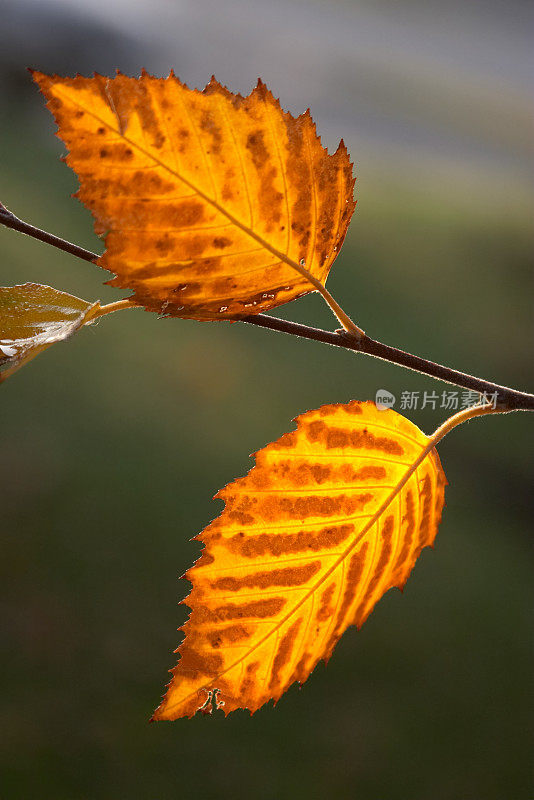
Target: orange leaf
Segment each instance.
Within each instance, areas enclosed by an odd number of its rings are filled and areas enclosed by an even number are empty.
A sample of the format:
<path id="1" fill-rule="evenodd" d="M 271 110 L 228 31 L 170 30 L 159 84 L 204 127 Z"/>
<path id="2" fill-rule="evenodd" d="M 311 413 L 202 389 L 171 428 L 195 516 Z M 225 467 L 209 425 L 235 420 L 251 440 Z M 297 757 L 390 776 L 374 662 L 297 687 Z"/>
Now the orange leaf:
<path id="1" fill-rule="evenodd" d="M 174 316 L 211 320 L 266 311 L 316 289 L 325 294 L 324 283 L 344 239 L 354 208 L 352 166 L 343 141 L 332 156 L 322 146 L 308 111 L 297 118 L 282 110 L 279 103 L 260 80 L 248 98 L 233 94 L 213 79 L 202 92 L 189 89 L 172 74 L 165 80 L 143 74 L 138 80 L 119 74 L 112 79 L 101 76 L 66 78 L 32 73 L 59 125 L 59 134 L 70 150 L 67 161 L 80 178 L 79 197 L 95 216 L 97 234 L 106 234 L 106 252 L 97 263 L 116 274 L 111 285 L 134 290 L 133 299 L 150 310 Z"/>
<path id="2" fill-rule="evenodd" d="M 100 307 L 98 303 L 93 304 L 51 287 L 38 284 L 28 283 L 9 287 L 0 287 L 0 370 L 0 383 L 8 377 L 20 367 L 52 344 L 67 339 L 88 322 Z"/>
<path id="3" fill-rule="evenodd" d="M 277 700 L 294 681 L 304 682 L 320 659 L 328 660 L 342 633 L 351 625 L 361 626 L 381 596 L 391 587 L 403 587 L 422 548 L 433 543 L 441 517 L 446 481 L 433 442 L 408 420 L 391 410 L 378 411 L 372 402 L 345 404 L 327 405 L 297 417 L 297 430 L 286 434 L 256 454 L 256 465 L 245 477 L 235 480 L 215 496 L 225 501 L 225 510 L 198 536 L 205 544 L 203 555 L 184 576 L 194 585 L 186 603 L 193 611 L 182 629 L 186 638 L 178 650 L 181 657 L 164 700 L 153 716 L 157 720 L 191 716 L 199 709 L 210 712 L 213 703 L 227 713 L 240 707 L 255 711 L 270 699 Z"/>

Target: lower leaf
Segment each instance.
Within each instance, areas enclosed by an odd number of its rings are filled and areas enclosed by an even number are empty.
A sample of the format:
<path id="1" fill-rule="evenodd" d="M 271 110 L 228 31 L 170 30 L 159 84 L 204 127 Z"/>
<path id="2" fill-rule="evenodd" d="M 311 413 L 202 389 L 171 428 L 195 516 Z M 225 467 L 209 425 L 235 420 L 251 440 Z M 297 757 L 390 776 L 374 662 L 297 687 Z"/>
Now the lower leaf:
<path id="1" fill-rule="evenodd" d="M 295 680 L 303 684 L 320 659 L 327 661 L 341 635 L 351 625 L 361 626 L 383 594 L 392 587 L 403 587 L 422 548 L 433 543 L 443 508 L 446 480 L 433 444 L 414 424 L 392 410 L 378 411 L 373 402 L 326 405 L 297 417 L 297 428 L 256 453 L 256 466 L 244 477 L 236 480 L 215 495 L 226 503 L 223 512 L 197 538 L 206 544 L 199 561 L 183 576 L 192 582 L 192 592 L 185 601 L 192 611 L 182 630 L 186 637 L 178 650 L 180 658 L 164 700 L 154 714 L 154 720 L 173 719 L 221 707 L 226 714 L 239 707 L 255 711 L 271 699 L 277 701 Z"/>

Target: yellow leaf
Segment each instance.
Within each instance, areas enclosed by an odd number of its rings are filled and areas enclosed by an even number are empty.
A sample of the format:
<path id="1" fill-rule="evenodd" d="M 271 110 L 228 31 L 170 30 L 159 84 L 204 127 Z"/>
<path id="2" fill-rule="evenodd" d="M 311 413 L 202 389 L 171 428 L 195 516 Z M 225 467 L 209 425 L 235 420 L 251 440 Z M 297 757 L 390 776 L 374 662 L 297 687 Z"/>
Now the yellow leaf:
<path id="1" fill-rule="evenodd" d="M 0 370 L 0 383 L 8 377 L 20 367 L 52 344 L 65 340 L 90 321 L 100 307 L 98 303 L 92 304 L 51 287 L 38 284 L 28 283 L 9 287 L 0 287 Z"/>
<path id="2" fill-rule="evenodd" d="M 308 111 L 297 118 L 286 112 L 261 81 L 247 98 L 232 93 L 213 79 L 202 92 L 190 90 L 173 75 L 161 80 L 144 73 L 138 80 L 119 74 L 112 79 L 101 76 L 66 78 L 32 73 L 59 125 L 59 134 L 70 150 L 67 161 L 80 178 L 79 197 L 95 216 L 97 234 L 105 234 L 106 252 L 97 263 L 116 274 L 110 284 L 133 290 L 133 300 L 153 311 L 175 316 L 212 320 L 266 311 L 316 289 L 327 295 L 323 285 L 344 239 L 354 208 L 352 166 L 343 141 L 332 156 L 323 148 Z"/>
<path id="3" fill-rule="evenodd" d="M 184 601 L 193 611 L 182 629 L 186 637 L 178 650 L 180 658 L 166 696 L 154 715 L 156 721 L 193 715 L 198 709 L 210 712 L 213 704 L 227 712 L 242 707 L 254 712 L 270 699 L 277 700 L 294 681 L 304 682 L 320 659 L 328 660 L 337 641 L 349 625 L 361 626 L 381 596 L 392 587 L 403 587 L 422 548 L 433 543 L 441 517 L 446 481 L 433 442 L 408 420 L 391 410 L 379 411 L 372 402 L 345 404 L 327 405 L 297 417 L 297 427 L 256 454 L 256 465 L 244 478 L 237 479 L 215 495 L 226 503 L 223 512 L 198 536 L 206 545 L 201 557 L 185 576 L 192 584 L 191 595 Z"/>

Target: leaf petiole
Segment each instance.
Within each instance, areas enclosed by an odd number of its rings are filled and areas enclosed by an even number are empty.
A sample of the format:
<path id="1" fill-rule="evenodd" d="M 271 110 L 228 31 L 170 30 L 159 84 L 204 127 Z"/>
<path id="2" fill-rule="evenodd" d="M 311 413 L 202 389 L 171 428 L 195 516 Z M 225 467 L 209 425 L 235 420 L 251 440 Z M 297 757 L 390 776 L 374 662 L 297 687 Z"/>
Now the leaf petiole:
<path id="1" fill-rule="evenodd" d="M 125 299 L 117 301 L 101 306 L 97 305 L 94 311 L 87 320 L 85 324 L 89 324 L 99 318 L 114 312 L 131 308 L 136 308 L 140 307 L 140 305 L 129 299 Z"/>
<path id="2" fill-rule="evenodd" d="M 431 437 L 432 446 L 434 446 L 448 434 L 453 429 L 459 425 L 476 417 L 490 414 L 505 413 L 510 413 L 513 409 L 495 406 L 488 404 L 471 406 L 458 412 L 450 417 L 435 430 Z"/>
<path id="3" fill-rule="evenodd" d="M 312 284 L 321 295 L 327 305 L 331 310 L 343 327 L 345 331 L 360 339 L 365 336 L 365 332 L 354 323 L 333 297 L 323 284 L 319 281 L 303 266 L 299 265 L 299 270 Z M 295 264 L 291 261 L 291 265 L 296 268 Z"/>

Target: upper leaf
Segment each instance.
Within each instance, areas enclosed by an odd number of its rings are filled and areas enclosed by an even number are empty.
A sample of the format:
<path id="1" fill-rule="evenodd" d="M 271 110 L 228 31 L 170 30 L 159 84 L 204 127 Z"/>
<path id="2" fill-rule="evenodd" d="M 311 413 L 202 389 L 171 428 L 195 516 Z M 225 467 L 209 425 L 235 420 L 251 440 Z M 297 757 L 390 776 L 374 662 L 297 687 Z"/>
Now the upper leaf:
<path id="1" fill-rule="evenodd" d="M 277 700 L 294 681 L 304 682 L 320 659 L 327 660 L 342 633 L 351 625 L 361 626 L 381 596 L 392 587 L 403 587 L 422 548 L 433 543 L 441 517 L 446 480 L 431 440 L 409 421 L 392 410 L 378 411 L 373 403 L 352 402 L 346 405 L 328 405 L 297 417 L 297 430 L 286 434 L 256 454 L 256 465 L 246 477 L 235 480 L 215 496 L 225 501 L 225 510 L 197 537 L 206 544 L 202 556 L 184 576 L 193 583 L 191 594 L 184 602 L 193 610 L 183 629 L 186 638 L 178 650 L 180 658 L 166 696 L 154 715 L 155 720 L 192 716 L 199 709 L 211 712 L 212 700 L 227 713 L 240 707 L 253 712 L 270 699 Z"/>
<path id="2" fill-rule="evenodd" d="M 323 148 L 308 111 L 297 118 L 286 112 L 261 81 L 247 98 L 230 92 L 213 79 L 202 92 L 189 89 L 173 75 L 161 80 L 144 73 L 138 80 L 124 75 L 65 78 L 32 73 L 59 125 L 59 134 L 70 150 L 67 161 L 81 179 L 78 195 L 95 216 L 97 234 L 105 234 L 106 252 L 97 263 L 116 274 L 111 285 L 134 290 L 133 299 L 151 310 L 175 316 L 212 320 L 265 311 L 314 290 L 301 267 L 323 285 L 344 239 L 354 208 L 352 166 L 343 141 L 332 156 Z"/>
<path id="3" fill-rule="evenodd" d="M 0 288 L 0 371 L 0 383 L 23 364 L 54 343 L 67 339 L 91 319 L 92 315 L 99 307 L 98 303 L 92 304 L 51 287 L 27 282 L 26 284 Z"/>

